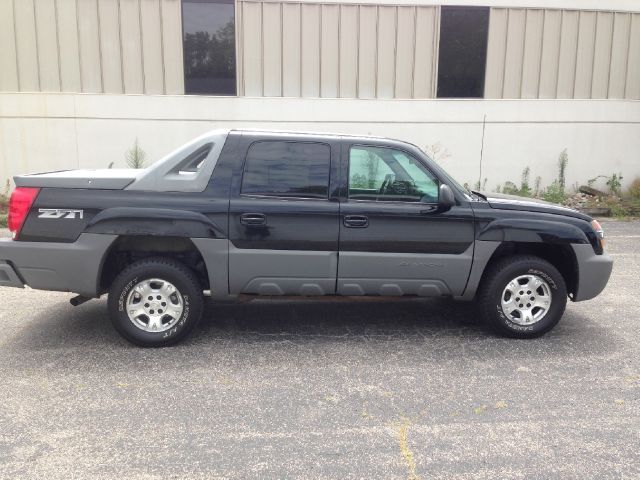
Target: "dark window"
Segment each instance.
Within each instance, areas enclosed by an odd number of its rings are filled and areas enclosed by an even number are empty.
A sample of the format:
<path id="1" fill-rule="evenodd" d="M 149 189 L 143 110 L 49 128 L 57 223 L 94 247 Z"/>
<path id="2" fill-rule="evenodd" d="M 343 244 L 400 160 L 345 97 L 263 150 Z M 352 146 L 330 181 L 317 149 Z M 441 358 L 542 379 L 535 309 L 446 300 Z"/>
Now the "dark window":
<path id="1" fill-rule="evenodd" d="M 195 94 L 236 95 L 236 89 L 234 0 L 182 0 L 185 94 Z"/>
<path id="2" fill-rule="evenodd" d="M 468 97 L 482 98 L 484 94 L 484 88 L 489 12 L 489 8 L 479 7 L 442 7 L 441 14 L 438 73 L 437 97 L 447 97 L 451 98 Z"/>
<path id="3" fill-rule="evenodd" d="M 277 141 L 265 141 L 256 143 L 251 146 L 247 155 L 242 182 L 242 193 L 246 194 L 311 198 L 328 198 L 328 192 L 330 161 L 330 148 L 327 144 Z"/>
<path id="4" fill-rule="evenodd" d="M 350 148 L 349 161 L 349 198 L 357 200 L 437 203 L 439 184 L 435 176 L 420 162 L 404 152 L 395 149 L 363 146 Z"/>

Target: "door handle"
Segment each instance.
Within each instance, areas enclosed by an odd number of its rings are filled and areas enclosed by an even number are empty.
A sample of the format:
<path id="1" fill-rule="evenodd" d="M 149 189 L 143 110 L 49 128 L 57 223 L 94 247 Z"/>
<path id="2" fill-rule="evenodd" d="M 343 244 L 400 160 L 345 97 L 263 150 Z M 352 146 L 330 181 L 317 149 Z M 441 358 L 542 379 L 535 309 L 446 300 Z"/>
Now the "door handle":
<path id="1" fill-rule="evenodd" d="M 346 215 L 344 218 L 344 223 L 345 227 L 354 228 L 364 228 L 368 227 L 369 223 L 367 216 L 359 215 Z"/>
<path id="2" fill-rule="evenodd" d="M 240 215 L 240 223 L 244 225 L 251 226 L 262 226 L 267 224 L 266 215 L 259 213 L 244 213 Z"/>

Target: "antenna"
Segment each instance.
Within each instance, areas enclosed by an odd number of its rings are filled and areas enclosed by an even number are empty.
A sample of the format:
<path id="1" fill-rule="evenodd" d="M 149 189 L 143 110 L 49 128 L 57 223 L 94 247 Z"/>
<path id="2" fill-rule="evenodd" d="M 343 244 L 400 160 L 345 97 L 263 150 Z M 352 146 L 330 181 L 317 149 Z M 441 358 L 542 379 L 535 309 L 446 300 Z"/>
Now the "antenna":
<path id="1" fill-rule="evenodd" d="M 486 114 L 484 114 L 483 119 L 482 134 L 481 145 L 480 156 L 479 173 L 479 177 L 478 182 L 479 188 L 478 187 L 479 191 L 482 185 L 482 162 L 483 158 L 484 140 L 485 136 L 486 118 Z"/>

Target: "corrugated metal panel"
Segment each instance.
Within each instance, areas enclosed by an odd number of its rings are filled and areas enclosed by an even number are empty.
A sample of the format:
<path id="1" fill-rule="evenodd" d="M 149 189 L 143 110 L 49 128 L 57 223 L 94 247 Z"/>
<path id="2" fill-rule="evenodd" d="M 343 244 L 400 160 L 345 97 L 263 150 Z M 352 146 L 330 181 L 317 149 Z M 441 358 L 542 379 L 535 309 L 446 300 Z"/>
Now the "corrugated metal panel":
<path id="1" fill-rule="evenodd" d="M 282 52 L 282 95 L 290 97 L 296 97 L 301 95 L 301 72 L 300 68 L 301 56 L 301 21 L 300 16 L 301 6 L 298 4 L 283 4 L 282 21 L 282 41 L 283 45 Z"/>
<path id="2" fill-rule="evenodd" d="M 603 12 L 597 12 L 596 30 L 594 44 L 593 74 L 591 90 L 591 98 L 607 98 L 608 94 L 608 89 L 610 69 L 613 28 L 613 13 Z"/>
<path id="3" fill-rule="evenodd" d="M 334 98 L 339 96 L 339 5 L 321 5 L 320 21 L 321 27 L 321 46 L 320 59 L 321 63 L 320 72 L 320 92 L 322 97 L 327 97 Z"/>
<path id="4" fill-rule="evenodd" d="M 37 41 L 35 23 L 35 17 L 33 0 L 22 0 L 18 1 L 14 1 L 14 11 L 16 38 L 16 47 L 19 85 L 21 91 L 39 91 L 40 89 L 37 54 Z"/>
<path id="5" fill-rule="evenodd" d="M 378 25 L 377 58 L 377 77 L 376 94 L 377 98 L 393 98 L 395 87 L 395 66 L 396 52 L 397 30 L 397 7 L 391 7 L 379 6 Z"/>
<path id="6" fill-rule="evenodd" d="M 396 57 L 395 80 L 395 98 L 411 98 L 413 95 L 413 83 L 415 48 L 415 8 L 409 7 L 398 7 L 397 16 L 397 36 Z"/>
<path id="7" fill-rule="evenodd" d="M 56 21 L 56 9 L 54 0 L 34 0 L 35 12 L 35 21 L 37 38 L 38 54 L 38 63 L 40 83 L 40 90 L 51 92 L 60 91 L 60 75 L 58 57 L 58 47 Z"/>
<path id="8" fill-rule="evenodd" d="M 540 69 L 544 21 L 544 10 L 527 10 L 526 15 L 523 66 L 522 73 L 521 98 L 537 98 L 539 89 Z"/>
<path id="9" fill-rule="evenodd" d="M 263 36 L 262 47 L 263 79 L 264 83 L 263 90 L 263 95 L 268 96 L 282 96 L 282 30 L 281 15 L 282 3 L 270 3 L 264 2 L 262 8 L 262 20 Z"/>
<path id="10" fill-rule="evenodd" d="M 538 93 L 539 98 L 551 99 L 556 98 L 560 49 L 562 18 L 562 12 L 555 10 L 546 10 L 544 13 L 544 20 L 542 40 L 542 48 L 540 64 L 540 77 Z"/>
<path id="11" fill-rule="evenodd" d="M 159 0 L 141 0 L 140 10 L 141 20 L 143 68 L 144 74 L 144 89 L 145 93 L 154 94 L 160 94 L 164 93 L 164 74 L 163 70 L 162 29 Z"/>
<path id="12" fill-rule="evenodd" d="M 437 54 L 439 33 L 439 21 L 440 11 L 439 7 L 418 7 L 416 11 L 416 34 L 414 62 L 413 98 L 434 98 L 436 90 L 437 67 L 437 63 L 438 58 Z"/>
<path id="13" fill-rule="evenodd" d="M 67 92 L 78 92 L 82 91 L 81 77 L 80 72 L 79 49 L 76 0 L 57 0 L 57 14 L 58 38 L 60 53 L 60 68 L 61 90 Z"/>
<path id="14" fill-rule="evenodd" d="M 581 11 L 579 17 L 579 28 L 577 46 L 576 68 L 575 77 L 574 98 L 591 98 L 591 92 L 593 73 L 593 66 L 595 42 L 595 36 L 597 16 L 596 12 Z"/>
<path id="15" fill-rule="evenodd" d="M 505 67 L 504 74 L 502 98 L 520 98 L 521 94 L 525 34 L 526 24 L 526 11 L 522 9 L 510 9 L 508 13 L 507 26 L 507 35 L 505 57 Z"/>
<path id="16" fill-rule="evenodd" d="M 301 80 L 301 93 L 303 97 L 320 97 L 320 6 L 311 4 L 301 4 L 301 70 L 300 74 Z"/>
<path id="17" fill-rule="evenodd" d="M 82 0 L 77 2 L 80 64 L 81 77 L 83 92 L 96 92 L 98 93 L 103 91 L 99 34 L 99 21 L 97 4 L 97 0 Z"/>
<path id="18" fill-rule="evenodd" d="M 263 96 L 262 48 L 262 3 L 246 2 L 242 4 L 242 16 L 243 20 L 242 33 L 243 83 L 245 95 L 250 96 Z"/>
<path id="19" fill-rule="evenodd" d="M 361 98 L 375 98 L 376 92 L 376 75 L 377 47 L 376 49 L 378 7 L 374 6 L 367 6 L 363 5 L 359 7 L 359 45 L 358 72 L 358 96 Z"/>
<path id="20" fill-rule="evenodd" d="M 0 91 L 18 91 L 19 89 L 17 66 L 14 24 L 13 0 L 0 0 L 0 45 L 3 45 L 0 49 Z"/>
<path id="21" fill-rule="evenodd" d="M 640 99 L 640 13 L 634 13 L 632 15 L 629 39 L 629 51 L 627 72 L 626 79 L 625 97 L 629 99 Z"/>
<path id="22" fill-rule="evenodd" d="M 123 93 L 122 61 L 120 43 L 120 24 L 119 7 L 118 3 L 111 0 L 98 0 L 98 9 L 100 21 L 100 46 L 103 87 L 105 93 Z"/>
<path id="23" fill-rule="evenodd" d="M 609 75 L 608 98 L 621 99 L 625 98 L 625 88 L 627 69 L 627 64 L 629 49 L 629 34 L 631 15 L 627 13 L 615 13 L 614 16 L 610 66 Z"/>
<path id="24" fill-rule="evenodd" d="M 505 54 L 506 55 L 508 10 L 500 8 L 493 8 L 490 12 L 485 81 L 485 98 L 502 98 Z"/>
<path id="25" fill-rule="evenodd" d="M 352 98 L 357 97 L 358 65 L 358 6 L 340 6 L 340 21 L 339 40 L 340 64 L 339 69 L 340 77 L 339 81 L 340 85 L 339 93 L 341 97 Z"/>
<path id="26" fill-rule="evenodd" d="M 120 0 L 120 18 L 122 47 L 123 73 L 125 93 L 144 93 L 144 78 L 141 36 L 140 7 L 139 0 Z M 81 39 L 81 49 L 83 44 Z"/>
<path id="27" fill-rule="evenodd" d="M 574 92 L 576 66 L 577 44 L 579 26 L 579 12 L 573 11 L 562 11 L 562 27 L 560 43 L 560 50 L 558 72 L 557 98 L 573 98 Z"/>
<path id="28" fill-rule="evenodd" d="M 181 7 L 180 0 L 161 0 L 162 30 L 162 43 L 161 47 L 163 51 L 164 65 L 165 94 L 184 94 L 184 68 L 182 42 L 182 32 Z"/>

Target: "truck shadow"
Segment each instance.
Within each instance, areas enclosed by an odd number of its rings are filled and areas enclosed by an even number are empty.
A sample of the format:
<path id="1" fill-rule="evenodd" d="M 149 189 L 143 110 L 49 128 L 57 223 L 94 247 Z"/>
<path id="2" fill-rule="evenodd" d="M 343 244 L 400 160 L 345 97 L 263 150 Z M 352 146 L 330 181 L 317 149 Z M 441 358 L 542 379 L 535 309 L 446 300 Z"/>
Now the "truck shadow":
<path id="1" fill-rule="evenodd" d="M 620 339 L 609 330 L 569 308 L 560 324 L 546 336 L 532 341 L 519 341 L 497 337 L 482 324 L 473 304 L 452 302 L 446 299 L 422 299 L 418 300 L 361 302 L 338 301 L 334 302 L 305 300 L 283 301 L 262 300 L 243 304 L 207 304 L 202 322 L 190 338 L 175 348 L 155 350 L 168 359 L 176 352 L 186 353 L 185 349 L 201 353 L 213 350 L 220 352 L 226 349 L 246 349 L 247 345 L 266 350 L 303 346 L 307 349 L 360 348 L 376 351 L 437 352 L 445 357 L 456 355 L 469 355 L 483 359 L 512 354 L 538 358 L 548 355 L 580 355 L 614 351 L 620 348 Z M 105 300 L 91 302 L 75 308 L 63 303 L 53 305 L 46 315 L 38 314 L 30 318 L 3 347 L 11 350 L 34 351 L 58 350 L 91 353 L 100 352 L 110 354 L 126 351 L 135 356 L 138 349 L 119 337 L 109 322 Z"/>

